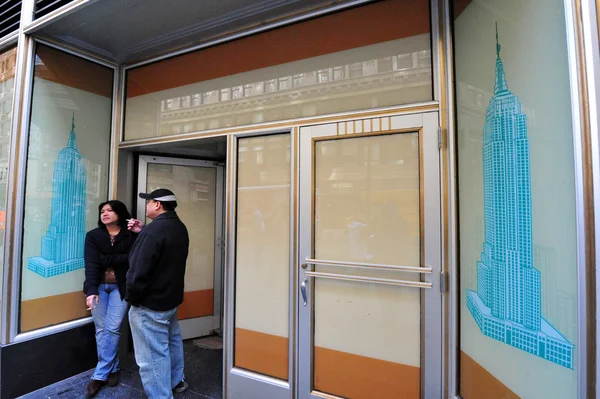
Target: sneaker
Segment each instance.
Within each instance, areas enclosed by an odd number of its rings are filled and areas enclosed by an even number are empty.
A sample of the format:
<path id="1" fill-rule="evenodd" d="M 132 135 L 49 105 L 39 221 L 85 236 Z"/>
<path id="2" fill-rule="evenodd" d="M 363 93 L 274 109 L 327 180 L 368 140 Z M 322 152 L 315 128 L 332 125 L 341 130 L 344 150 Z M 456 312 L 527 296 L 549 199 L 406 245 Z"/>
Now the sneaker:
<path id="1" fill-rule="evenodd" d="M 96 380 L 92 379 L 90 382 L 87 386 L 86 390 L 87 398 L 91 398 L 95 397 L 103 386 L 106 385 L 106 381 Z"/>
<path id="2" fill-rule="evenodd" d="M 119 372 L 117 371 L 118 372 L 110 373 L 107 380 L 107 385 L 110 387 L 114 387 L 118 385 L 119 383 Z"/>
<path id="3" fill-rule="evenodd" d="M 188 389 L 189 385 L 185 380 L 183 380 L 173 388 L 173 392 L 177 393 L 181 393 L 186 391 Z"/>

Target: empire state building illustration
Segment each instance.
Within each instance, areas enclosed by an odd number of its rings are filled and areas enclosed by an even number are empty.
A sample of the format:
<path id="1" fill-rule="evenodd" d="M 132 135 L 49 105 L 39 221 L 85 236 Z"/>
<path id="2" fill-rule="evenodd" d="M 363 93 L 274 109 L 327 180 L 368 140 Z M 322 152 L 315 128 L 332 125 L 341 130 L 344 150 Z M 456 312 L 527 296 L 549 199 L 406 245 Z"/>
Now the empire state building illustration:
<path id="1" fill-rule="evenodd" d="M 28 258 L 28 269 L 46 278 L 70 272 L 84 267 L 85 216 L 86 204 L 86 184 L 87 176 L 84 161 L 76 146 L 75 121 L 73 114 L 72 126 L 67 145 L 59 153 L 54 166 L 51 217 L 47 232 L 41 241 L 41 256 Z"/>
<path id="2" fill-rule="evenodd" d="M 565 338 L 558 330 L 541 316 L 541 289 L 540 272 L 533 266 L 532 217 L 529 149 L 526 116 L 521 110 L 521 105 L 517 97 L 509 91 L 500 54 L 501 47 L 498 42 L 498 32 L 496 27 L 497 53 L 494 94 L 487 106 L 483 135 L 484 240 L 481 259 L 477 263 L 477 291 L 466 290 L 467 306 L 482 334 L 572 370 L 574 345 Z"/>

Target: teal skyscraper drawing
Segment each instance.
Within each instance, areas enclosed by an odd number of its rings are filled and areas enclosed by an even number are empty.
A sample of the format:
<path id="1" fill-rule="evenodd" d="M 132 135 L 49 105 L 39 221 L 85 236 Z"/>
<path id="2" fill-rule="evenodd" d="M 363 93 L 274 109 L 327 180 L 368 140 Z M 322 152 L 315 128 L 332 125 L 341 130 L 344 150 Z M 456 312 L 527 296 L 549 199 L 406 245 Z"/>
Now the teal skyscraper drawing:
<path id="1" fill-rule="evenodd" d="M 86 186 L 87 176 L 84 161 L 76 146 L 75 119 L 73 114 L 72 126 L 67 145 L 60 151 L 54 166 L 51 214 L 51 219 L 46 234 L 41 241 L 41 256 L 28 258 L 28 269 L 46 278 L 76 270 L 84 267 L 84 248 L 85 234 Z"/>
<path id="2" fill-rule="evenodd" d="M 573 345 L 558 330 L 541 316 L 541 289 L 540 272 L 534 267 L 533 260 L 532 217 L 529 146 L 526 116 L 517 97 L 509 91 L 502 60 L 500 56 L 501 49 L 496 26 L 496 65 L 494 94 L 487 107 L 483 133 L 484 242 L 480 260 L 477 264 L 477 291 L 467 290 L 467 306 L 482 333 L 487 336 L 565 367 L 573 369 Z"/>

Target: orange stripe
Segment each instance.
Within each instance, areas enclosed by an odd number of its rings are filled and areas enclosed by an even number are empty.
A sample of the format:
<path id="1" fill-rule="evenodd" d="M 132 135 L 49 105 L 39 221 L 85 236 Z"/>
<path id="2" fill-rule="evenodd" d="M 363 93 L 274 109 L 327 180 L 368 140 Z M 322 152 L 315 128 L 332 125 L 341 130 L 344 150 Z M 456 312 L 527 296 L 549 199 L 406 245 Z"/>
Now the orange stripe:
<path id="1" fill-rule="evenodd" d="M 315 347 L 314 354 L 314 384 L 315 390 L 333 395 L 355 399 L 420 399 L 420 368 L 328 349 Z"/>
<path id="2" fill-rule="evenodd" d="M 482 398 L 489 399 L 519 399 L 519 396 L 513 392 L 484 368 L 463 352 L 461 350 L 460 375 L 460 394 L 465 399 L 478 399 Z"/>
<path id="3" fill-rule="evenodd" d="M 35 77 L 40 78 L 71 87 L 106 97 L 112 97 L 113 81 L 113 71 L 109 68 L 100 65 L 38 43 L 36 53 L 43 63 L 35 66 Z"/>
<path id="4" fill-rule="evenodd" d="M 239 328 L 235 328 L 235 366 L 244 369 L 284 380 L 288 380 L 288 338 L 253 331 Z"/>
<path id="5" fill-rule="evenodd" d="M 429 0 L 387 0 L 277 29 L 137 68 L 127 73 L 127 98 L 132 97 L 267 67 L 360 47 L 426 33 L 430 31 Z"/>
<path id="6" fill-rule="evenodd" d="M 90 312 L 86 310 L 85 295 L 80 291 L 70 293 L 23 301 L 21 303 L 21 332 L 29 331 L 89 316 L 91 316 Z"/>
<path id="7" fill-rule="evenodd" d="M 208 289 L 206 290 L 202 290 L 186 292 L 184 294 L 184 301 L 178 309 L 178 319 L 180 320 L 198 317 L 213 315 L 214 311 L 214 289 Z"/>

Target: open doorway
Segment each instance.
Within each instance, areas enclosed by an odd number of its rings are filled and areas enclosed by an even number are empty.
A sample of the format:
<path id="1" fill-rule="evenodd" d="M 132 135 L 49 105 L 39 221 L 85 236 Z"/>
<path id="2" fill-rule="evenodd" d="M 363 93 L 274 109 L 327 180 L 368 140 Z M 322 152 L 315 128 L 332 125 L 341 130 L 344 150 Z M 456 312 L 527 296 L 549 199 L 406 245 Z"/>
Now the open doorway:
<path id="1" fill-rule="evenodd" d="M 138 147 L 119 151 L 119 197 L 126 200 L 135 217 L 147 223 L 152 222 L 145 219 L 145 202 L 138 197 L 138 192 L 149 192 L 158 188 L 167 188 L 174 192 L 178 199 L 177 213 L 188 229 L 190 240 L 190 245 L 186 271 L 184 301 L 177 312 L 184 342 L 186 380 L 190 385 L 190 390 L 205 397 L 222 398 L 224 271 L 225 245 L 224 232 L 226 141 L 224 137 Z M 124 355 L 134 373 L 136 368 L 130 340 Z"/>

